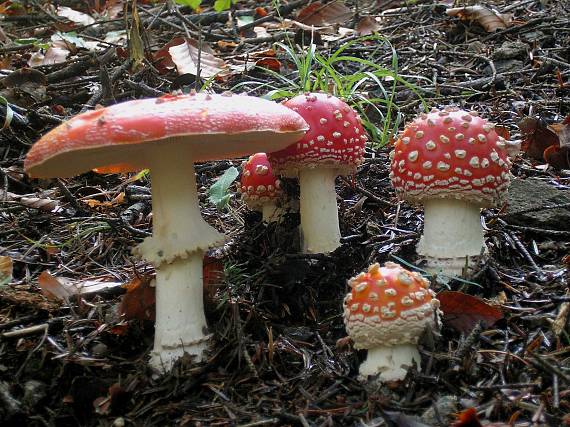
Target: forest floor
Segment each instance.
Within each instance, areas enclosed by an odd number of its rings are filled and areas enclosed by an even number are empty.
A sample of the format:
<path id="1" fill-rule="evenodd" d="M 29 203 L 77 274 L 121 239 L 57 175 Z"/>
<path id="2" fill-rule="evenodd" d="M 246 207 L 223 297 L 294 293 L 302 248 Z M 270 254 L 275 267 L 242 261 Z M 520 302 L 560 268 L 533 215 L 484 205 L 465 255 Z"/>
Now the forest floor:
<path id="1" fill-rule="evenodd" d="M 508 206 L 483 211 L 489 259 L 474 267 L 465 281 L 431 278 L 435 292 L 451 290 L 480 297 L 481 307 L 469 312 L 453 308 L 444 316 L 441 331 L 421 340 L 422 367 L 400 383 L 374 387 L 357 381 L 358 366 L 366 354 L 353 349 L 345 334 L 341 302 L 348 289 L 347 280 L 375 262 L 397 261 L 422 268 L 414 249 L 422 230 L 422 208 L 397 202 L 388 177 L 390 148 L 374 135 L 355 178 L 337 179 L 342 247 L 328 255 L 299 255 L 297 233 L 298 215 L 289 215 L 283 224 L 266 226 L 235 196 L 221 211 L 208 201 L 207 189 L 230 165 L 239 168 L 243 158 L 198 164 L 197 177 L 204 218 L 229 237 L 225 246 L 211 250 L 206 261 L 212 270 L 223 268 L 223 275 L 213 275 L 206 286 L 205 307 L 213 337 L 206 362 L 181 361 L 169 375 L 155 376 L 146 363 L 153 339 L 152 288 L 146 287 L 153 268 L 130 252 L 151 230 L 150 176 L 86 174 L 66 180 L 32 180 L 23 173 L 23 161 L 30 146 L 53 127 L 81 111 L 126 100 L 195 88 L 195 58 L 164 58 L 166 43 L 186 33 L 202 51 L 203 80 L 223 69 L 223 77 L 212 79 L 207 89 L 218 93 L 228 90 L 259 95 L 284 87 L 282 79 L 259 68 L 268 67 L 296 83 L 300 76 L 291 56 L 277 41 L 300 53 L 294 46 L 312 40 L 303 0 L 282 4 L 278 15 L 272 2 L 239 1 L 229 12 L 216 12 L 205 2 L 199 15 L 187 7 L 138 0 L 142 48 L 127 51 L 123 2 L 60 1 L 75 14 L 43 1 L 0 2 L 0 93 L 9 103 L 11 121 L 0 134 L 0 425 L 37 426 L 295 425 L 450 426 L 458 413 L 474 407 L 478 415 L 457 426 L 495 425 L 570 426 L 570 337 L 568 333 L 570 242 L 570 176 L 567 156 L 547 165 L 541 157 L 545 141 L 558 138 L 545 125 L 559 123 L 570 114 L 570 5 L 564 0 L 487 1 L 482 4 L 504 27 L 484 29 L 479 21 L 447 16 L 451 1 L 348 1 L 348 10 L 329 7 L 313 15 L 318 29 L 312 36 L 318 50 L 325 58 L 350 41 L 345 53 L 377 63 L 416 86 L 416 91 L 385 78 L 386 92 L 369 82 L 361 88 L 363 96 L 391 97 L 393 109 L 379 104 L 379 112 L 401 125 L 423 109 L 448 105 L 476 110 L 509 131 L 512 139 L 526 139 L 525 151 L 516 158 L 512 171 L 514 178 Z M 357 71 L 359 65 L 351 61 L 337 64 L 343 76 Z M 139 282 L 125 309 L 124 284 Z M 373 29 L 391 44 L 358 36 Z M 518 125 L 522 122 L 533 130 L 525 137 Z"/>

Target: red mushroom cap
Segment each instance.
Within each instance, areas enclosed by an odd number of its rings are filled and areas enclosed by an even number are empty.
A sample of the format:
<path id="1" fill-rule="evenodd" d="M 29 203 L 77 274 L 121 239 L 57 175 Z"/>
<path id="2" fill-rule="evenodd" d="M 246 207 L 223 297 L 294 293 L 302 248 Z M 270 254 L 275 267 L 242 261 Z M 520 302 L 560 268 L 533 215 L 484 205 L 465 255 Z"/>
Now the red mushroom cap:
<path id="1" fill-rule="evenodd" d="M 392 184 L 400 198 L 414 202 L 435 198 L 445 198 L 465 200 L 485 206 L 500 205 L 506 197 L 510 178 L 509 172 L 511 163 L 507 156 L 507 149 L 510 144 L 493 129 L 495 125 L 480 117 L 476 111 L 469 112 L 455 108 L 447 108 L 443 110 L 433 110 L 428 114 L 422 114 L 406 126 L 396 143 L 392 153 L 391 174 Z"/>
<path id="2" fill-rule="evenodd" d="M 284 194 L 280 188 L 281 183 L 279 179 L 273 174 L 272 167 L 268 160 L 266 153 L 256 153 L 250 157 L 242 166 L 242 173 L 239 191 L 242 195 L 242 198 L 250 208 L 254 208 L 259 207 L 266 202 L 279 199 Z"/>
<path id="3" fill-rule="evenodd" d="M 215 95 L 200 93 L 187 95 L 167 95 L 157 98 L 129 101 L 78 115 L 47 133 L 30 149 L 24 164 L 27 173 L 35 177 L 59 177 L 72 176 L 96 168 L 107 166 L 116 166 L 117 170 L 128 171 L 136 170 L 149 166 L 144 153 L 144 146 L 159 146 L 163 144 L 192 144 L 193 161 L 203 161 L 242 156 L 254 152 L 280 149 L 297 140 L 305 133 L 307 125 L 299 115 L 276 103 L 263 99 L 248 96 L 227 94 Z"/>
<path id="4" fill-rule="evenodd" d="M 347 331 L 354 341 L 356 348 L 369 348 L 379 345 L 392 345 L 412 343 L 416 343 L 426 325 L 433 325 L 435 320 L 435 311 L 439 306 L 439 302 L 435 297 L 435 293 L 429 289 L 429 282 L 418 273 L 409 271 L 396 263 L 386 262 L 383 268 L 377 263 L 371 265 L 367 270 L 350 279 L 348 283 L 352 290 L 346 296 L 344 300 L 344 319 Z"/>
<path id="5" fill-rule="evenodd" d="M 308 93 L 292 98 L 282 104 L 293 110 L 303 117 L 310 127 L 305 136 L 296 143 L 282 150 L 269 153 L 269 159 L 273 166 L 276 173 L 285 176 L 297 176 L 299 169 L 309 167 L 326 167 L 339 169 L 341 174 L 355 173 L 356 168 L 363 160 L 364 148 L 368 137 L 362 126 L 359 116 L 349 105 L 334 96 L 322 93 Z"/>

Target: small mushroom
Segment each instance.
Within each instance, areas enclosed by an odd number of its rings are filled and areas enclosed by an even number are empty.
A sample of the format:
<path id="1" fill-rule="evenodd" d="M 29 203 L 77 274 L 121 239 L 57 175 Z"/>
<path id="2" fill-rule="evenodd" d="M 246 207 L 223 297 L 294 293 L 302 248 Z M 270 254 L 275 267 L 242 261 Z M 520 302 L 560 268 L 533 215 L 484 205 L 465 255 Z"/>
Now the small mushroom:
<path id="1" fill-rule="evenodd" d="M 377 263 L 370 266 L 368 270 L 350 279 L 348 283 L 352 290 L 344 299 L 344 320 L 347 331 L 354 343 L 355 349 L 368 349 L 367 359 L 359 367 L 359 379 L 366 381 L 371 376 L 378 376 L 381 381 L 393 381 L 403 379 L 414 363 L 419 367 L 421 361 L 417 346 L 417 342 L 426 327 L 436 328 L 439 303 L 433 291 L 429 289 L 429 282 L 417 273 L 408 271 L 396 263 L 388 262 L 382 267 Z"/>
<path id="2" fill-rule="evenodd" d="M 282 207 L 281 205 L 284 201 L 284 193 L 281 188 L 281 181 L 273 174 L 272 167 L 267 158 L 266 153 L 256 153 L 242 164 L 242 173 L 238 189 L 241 194 L 242 199 L 251 210 L 262 210 L 263 220 L 266 223 L 279 221 L 282 214 Z"/>
<path id="3" fill-rule="evenodd" d="M 406 126 L 396 142 L 392 154 L 391 171 L 390 176 L 392 184 L 399 198 L 414 203 L 423 204 L 425 209 L 424 230 L 417 248 L 418 253 L 426 259 L 429 270 L 455 276 L 461 273 L 467 259 L 471 264 L 484 250 L 484 240 L 480 212 L 483 207 L 499 206 L 506 201 L 508 188 L 511 178 L 510 174 L 511 162 L 508 155 L 517 151 L 517 143 L 507 141 L 494 130 L 494 125 L 481 117 L 474 111 L 469 112 L 455 108 L 447 108 L 443 110 L 433 110 L 427 114 L 421 114 Z"/>
<path id="4" fill-rule="evenodd" d="M 45 178 L 73 176 L 95 168 L 100 168 L 124 172 L 150 168 L 152 181 L 153 234 L 136 248 L 136 252 L 152 263 L 156 269 L 156 314 L 155 341 L 150 363 L 157 369 L 169 371 L 176 359 L 186 352 L 200 360 L 209 338 L 203 307 L 202 263 L 204 253 L 208 247 L 223 242 L 224 236 L 204 221 L 200 213 L 193 162 L 237 157 L 264 150 L 269 151 L 283 148 L 302 137 L 308 126 L 300 116 L 278 104 L 249 96 L 213 95 L 202 93 L 130 101 L 78 115 L 44 135 L 30 150 L 24 164 L 26 172 L 33 177 Z"/>
<path id="5" fill-rule="evenodd" d="M 292 98 L 282 104 L 293 110 L 303 117 L 310 127 L 305 136 L 294 144 L 281 151 L 269 153 L 268 157 L 277 175 L 299 178 L 300 192 L 300 210 L 303 253 L 324 253 L 334 251 L 340 244 L 340 233 L 335 186 L 335 180 L 338 175 L 346 175 L 354 173 L 358 165 L 362 163 L 365 144 L 368 138 L 356 112 L 344 102 L 333 96 L 321 93 L 309 93 Z"/>

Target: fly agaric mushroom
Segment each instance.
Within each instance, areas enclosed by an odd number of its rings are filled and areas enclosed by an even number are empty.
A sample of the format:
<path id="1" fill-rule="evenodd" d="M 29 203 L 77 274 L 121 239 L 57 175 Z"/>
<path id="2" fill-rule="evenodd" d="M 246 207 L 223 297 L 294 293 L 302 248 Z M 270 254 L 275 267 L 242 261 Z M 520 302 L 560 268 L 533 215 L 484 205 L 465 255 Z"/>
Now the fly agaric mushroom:
<path id="1" fill-rule="evenodd" d="M 415 363 L 418 367 L 421 361 L 417 346 L 417 342 L 426 327 L 436 328 L 439 302 L 435 297 L 435 293 L 429 289 L 429 282 L 416 272 L 410 272 L 396 263 L 386 262 L 383 268 L 377 263 L 370 266 L 368 270 L 350 279 L 348 283 L 352 290 L 344 299 L 344 320 L 347 331 L 354 343 L 355 349 L 368 349 L 367 359 L 359 366 L 360 379 L 365 380 L 371 375 L 378 375 L 382 381 L 391 381 L 404 379 L 407 371 Z"/>
<path id="2" fill-rule="evenodd" d="M 246 203 L 248 207 L 254 210 L 261 209 L 264 222 L 270 222 L 277 221 L 281 215 L 279 203 L 280 204 L 283 198 L 284 194 L 281 188 L 281 181 L 273 174 L 271 165 L 268 160 L 266 153 L 256 153 L 242 164 L 242 174 L 238 190 L 242 196 L 242 200 Z"/>
<path id="3" fill-rule="evenodd" d="M 276 174 L 289 177 L 299 176 L 301 229 L 304 253 L 321 253 L 334 251 L 340 244 L 340 234 L 335 186 L 335 176 L 352 174 L 363 160 L 364 148 L 368 138 L 361 124 L 360 118 L 352 108 L 338 98 L 322 93 L 309 93 L 292 98 L 282 104 L 301 115 L 309 125 L 310 129 L 301 140 L 283 150 L 269 153 L 268 157 Z"/>
<path id="4" fill-rule="evenodd" d="M 25 169 L 29 176 L 43 178 L 73 176 L 97 167 L 121 165 L 122 172 L 150 168 L 152 179 L 153 235 L 137 247 L 136 251 L 156 267 L 156 313 L 155 342 L 150 364 L 160 370 L 169 370 L 176 359 L 188 352 L 200 360 L 209 337 L 203 307 L 202 265 L 203 255 L 208 247 L 223 241 L 224 236 L 204 221 L 200 213 L 193 162 L 236 157 L 263 150 L 269 151 L 283 148 L 303 135 L 308 126 L 302 118 L 289 109 L 269 101 L 247 96 L 201 94 L 169 95 L 154 99 L 135 100 L 80 114 L 46 134 L 30 150 L 25 161 Z"/>
<path id="5" fill-rule="evenodd" d="M 485 249 L 480 213 L 481 208 L 501 205 L 506 200 L 509 183 L 511 162 L 508 158 L 509 153 L 516 152 L 516 142 L 511 143 L 496 133 L 493 124 L 482 118 L 474 111 L 468 112 L 453 107 L 443 110 L 433 110 L 428 114 L 422 114 L 406 126 L 396 143 L 393 151 L 390 175 L 393 187 L 400 199 L 423 204 L 425 210 L 424 231 L 417 248 L 418 253 L 427 259 L 429 270 L 450 275 L 459 275 L 468 260 L 472 261 Z"/>

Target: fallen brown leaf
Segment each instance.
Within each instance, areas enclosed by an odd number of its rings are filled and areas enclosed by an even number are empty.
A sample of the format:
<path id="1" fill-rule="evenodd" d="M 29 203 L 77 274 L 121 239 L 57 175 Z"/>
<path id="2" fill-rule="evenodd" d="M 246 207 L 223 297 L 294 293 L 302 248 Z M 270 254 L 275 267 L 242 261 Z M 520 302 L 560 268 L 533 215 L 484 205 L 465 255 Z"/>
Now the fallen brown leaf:
<path id="1" fill-rule="evenodd" d="M 138 12 L 136 0 L 133 0 L 132 7 L 131 18 L 129 22 L 128 35 L 129 33 L 128 42 L 129 57 L 132 61 L 132 68 L 137 69 L 141 65 L 145 58 L 144 44 L 140 32 L 142 26 Z"/>
<path id="2" fill-rule="evenodd" d="M 226 63 L 221 59 L 215 56 L 213 51 L 206 43 L 202 43 L 202 50 L 200 54 L 198 41 L 186 38 L 179 44 L 169 47 L 168 52 L 180 75 L 185 74 L 198 75 L 198 57 L 200 65 L 200 76 L 204 78 L 209 78 L 218 75 L 227 69 Z"/>
<path id="3" fill-rule="evenodd" d="M 457 420 L 453 422 L 452 427 L 483 427 L 478 417 L 477 412 L 474 408 L 469 408 L 457 414 Z"/>
<path id="4" fill-rule="evenodd" d="M 15 16 L 21 16 L 27 14 L 26 8 L 18 1 L 5 1 L 0 4 L 0 15 Z"/>
<path id="5" fill-rule="evenodd" d="M 54 40 L 48 49 L 43 53 L 40 51 L 34 52 L 30 57 L 27 64 L 31 67 L 37 67 L 45 65 L 51 65 L 61 63 L 66 61 L 70 53 L 69 46 L 62 40 Z"/>
<path id="6" fill-rule="evenodd" d="M 13 273 L 13 262 L 11 257 L 7 256 L 0 256 L 0 286 L 4 285 L 12 281 Z"/>
<path id="7" fill-rule="evenodd" d="M 371 16 L 363 16 L 356 24 L 355 29 L 357 34 L 361 36 L 371 35 L 372 34 L 379 31 L 381 28 L 381 26 L 375 18 Z"/>
<path id="8" fill-rule="evenodd" d="M 552 131 L 558 136 L 559 142 L 560 147 L 570 147 L 570 114 L 562 122 L 549 125 L 548 128 Z"/>
<path id="9" fill-rule="evenodd" d="M 205 255 L 203 263 L 203 283 L 205 308 L 207 308 L 214 305 L 215 294 L 219 286 L 223 283 L 224 277 L 224 267 L 222 261 L 219 259 Z"/>
<path id="10" fill-rule="evenodd" d="M 63 17 L 75 23 L 82 25 L 90 25 L 95 23 L 95 19 L 89 15 L 85 13 L 77 11 L 71 8 L 64 6 L 59 6 L 56 10 L 56 14 L 61 17 Z"/>
<path id="11" fill-rule="evenodd" d="M 300 10 L 297 16 L 297 21 L 310 26 L 319 26 L 346 23 L 352 16 L 352 12 L 342 1 L 334 1 L 324 5 L 320 2 L 317 1 L 312 3 Z"/>
<path id="12" fill-rule="evenodd" d="M 48 298 L 51 299 L 67 300 L 73 295 L 78 293 L 78 290 L 73 288 L 69 286 L 64 285 L 60 280 L 53 276 L 46 270 L 42 272 L 38 278 L 38 284 L 42 293 Z"/>
<path id="13" fill-rule="evenodd" d="M 92 208 L 98 207 L 107 208 L 111 208 L 123 203 L 125 198 L 125 192 L 121 192 L 115 197 L 109 201 L 100 201 L 96 199 L 87 199 L 82 201 Z M 100 173 L 98 168 L 96 171 Z M 106 172 L 109 173 L 111 172 Z"/>
<path id="14" fill-rule="evenodd" d="M 271 70 L 275 72 L 280 72 L 281 68 L 281 62 L 275 58 L 262 58 L 264 59 L 257 60 L 255 64 L 258 67 L 267 69 Z"/>
<path id="15" fill-rule="evenodd" d="M 123 287 L 126 288 L 127 292 L 122 298 L 119 307 L 119 312 L 127 320 L 155 320 L 155 288 L 151 286 L 151 277 L 147 276 L 145 277 L 136 277 L 130 282 Z"/>
<path id="16" fill-rule="evenodd" d="M 497 30 L 505 29 L 510 26 L 513 20 L 513 14 L 502 14 L 496 11 L 480 5 L 471 6 L 446 9 L 447 16 L 458 17 L 462 20 L 475 21 L 480 25 L 488 32 L 493 32 Z"/>
<path id="17" fill-rule="evenodd" d="M 152 277 L 146 276 L 141 278 L 137 277 L 127 284 L 123 285 L 127 292 L 122 298 L 118 310 L 120 315 L 124 316 L 124 320 L 155 320 L 155 313 L 156 293 L 155 288 L 151 285 Z M 205 255 L 203 262 L 203 283 L 205 306 L 213 305 L 216 289 L 223 283 L 224 277 L 222 261 L 216 258 Z"/>
<path id="18" fill-rule="evenodd" d="M 529 117 L 523 119 L 517 124 L 524 135 L 522 149 L 532 158 L 539 160 L 544 160 L 556 169 L 566 169 L 570 168 L 570 115 L 560 123 L 556 123 L 547 125 L 543 120 Z"/>
<path id="19" fill-rule="evenodd" d="M 122 282 L 114 282 L 98 279 L 78 281 L 63 277 L 55 277 L 47 271 L 43 271 L 38 278 L 38 284 L 42 293 L 49 299 L 53 299 L 66 300 L 74 295 L 84 295 L 100 293 L 121 286 Z"/>
<path id="20" fill-rule="evenodd" d="M 484 327 L 490 327 L 497 321 L 504 317 L 502 311 L 498 308 L 487 303 L 481 299 L 461 292 L 451 291 L 442 291 L 437 296 L 440 302 L 440 307 L 444 315 L 444 322 L 447 323 L 464 334 L 469 334 L 478 322 L 482 322 Z"/>
<path id="21" fill-rule="evenodd" d="M 544 160 L 554 168 L 559 170 L 564 169 L 570 169 L 570 147 L 549 146 L 544 152 Z"/>
<path id="22" fill-rule="evenodd" d="M 526 117 L 518 122 L 518 126 L 523 135 L 522 150 L 526 152 L 528 156 L 536 160 L 544 160 L 544 152 L 549 146 L 558 145 L 558 137 L 555 132 L 551 130 L 543 120 L 539 118 L 530 117 Z"/>

